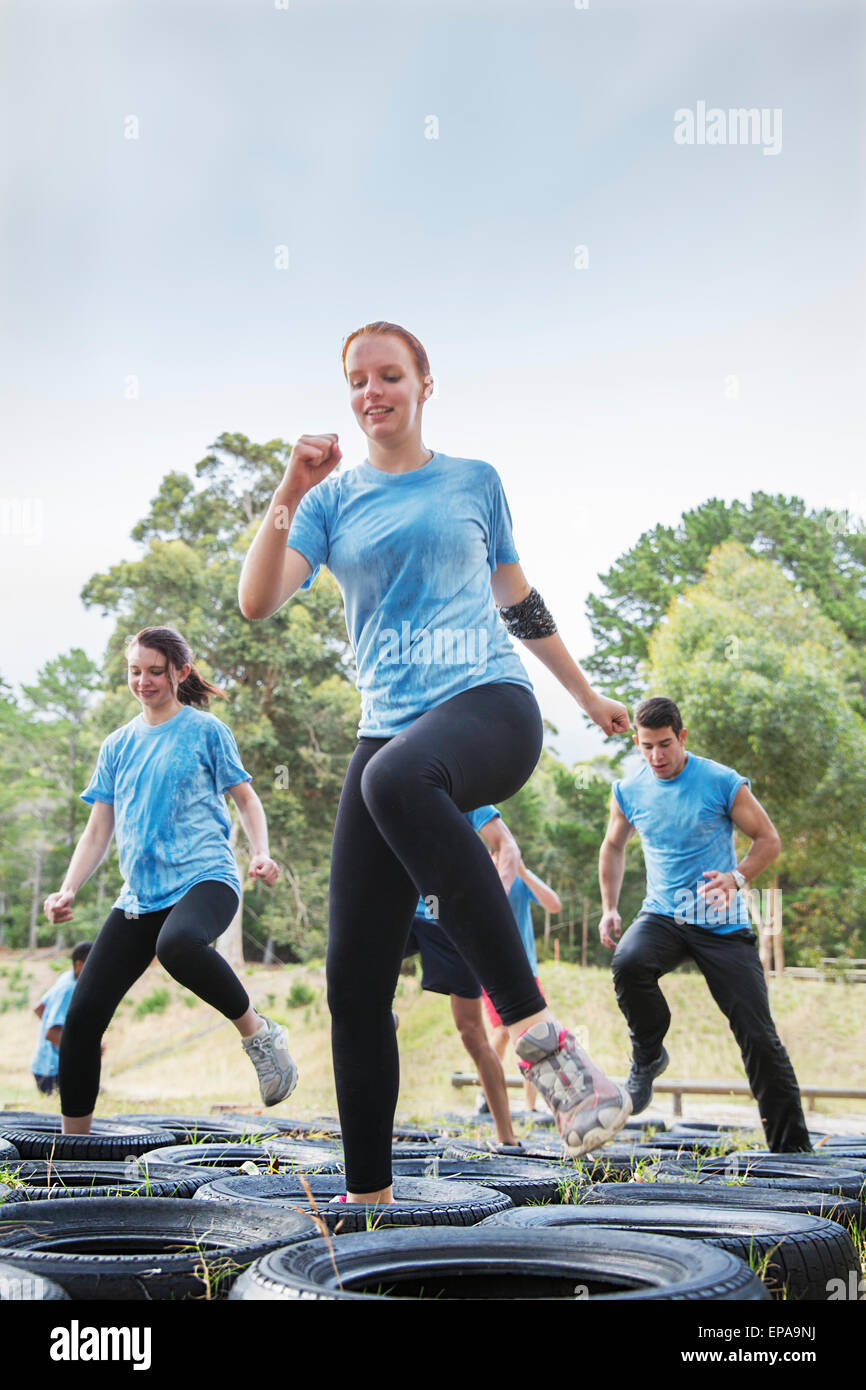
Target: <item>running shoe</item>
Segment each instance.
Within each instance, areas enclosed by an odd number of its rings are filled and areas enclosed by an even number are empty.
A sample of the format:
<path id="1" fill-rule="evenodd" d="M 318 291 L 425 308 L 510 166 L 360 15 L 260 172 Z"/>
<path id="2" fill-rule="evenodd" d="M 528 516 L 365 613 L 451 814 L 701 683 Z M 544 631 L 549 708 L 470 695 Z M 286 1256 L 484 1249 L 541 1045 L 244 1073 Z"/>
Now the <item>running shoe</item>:
<path id="1" fill-rule="evenodd" d="M 266 1017 L 263 1022 L 268 1026 L 249 1037 L 242 1039 L 243 1046 L 254 1066 L 258 1075 L 261 1099 L 266 1106 L 275 1105 L 291 1094 L 297 1084 L 298 1076 L 297 1066 L 288 1052 L 286 1029 Z"/>
<path id="2" fill-rule="evenodd" d="M 667 1067 L 670 1058 L 663 1046 L 654 1062 L 647 1064 L 641 1064 L 633 1060 L 626 1082 L 626 1088 L 632 1100 L 632 1113 L 637 1114 L 646 1109 L 653 1097 L 653 1082 Z"/>
<path id="3" fill-rule="evenodd" d="M 519 1065 L 525 1077 L 536 1087 L 553 1111 L 564 1146 L 570 1156 L 577 1157 L 592 1151 L 610 1140 L 624 1125 L 632 1110 L 632 1102 L 627 1090 L 609 1079 L 578 1044 L 572 1034 L 566 1030 L 558 1031 L 553 1023 L 535 1024 L 518 1038 L 515 1048 Z"/>

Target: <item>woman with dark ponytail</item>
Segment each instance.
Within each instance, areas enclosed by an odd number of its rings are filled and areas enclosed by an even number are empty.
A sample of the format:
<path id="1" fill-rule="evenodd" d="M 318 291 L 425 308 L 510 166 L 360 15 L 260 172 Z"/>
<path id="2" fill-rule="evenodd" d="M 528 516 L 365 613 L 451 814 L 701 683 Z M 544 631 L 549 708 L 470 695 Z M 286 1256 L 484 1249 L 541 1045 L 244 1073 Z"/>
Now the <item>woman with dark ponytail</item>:
<path id="1" fill-rule="evenodd" d="M 146 627 L 131 639 L 126 650 L 129 689 L 141 705 L 140 714 L 104 739 L 93 776 L 81 797 L 94 807 L 59 890 L 45 899 L 44 910 L 52 924 L 71 920 L 74 897 L 100 864 L 115 833 L 124 883 L 81 972 L 62 1033 L 59 1057 L 59 1084 L 64 1133 L 88 1133 L 99 1087 L 101 1038 L 123 996 L 156 956 L 174 978 L 232 1020 L 257 1071 L 262 1102 L 273 1106 L 292 1092 L 298 1077 L 283 1028 L 256 1013 L 241 982 L 221 955 L 209 947 L 236 916 L 241 883 L 229 841 L 231 822 L 223 797 L 232 795 L 253 851 L 249 874 L 272 886 L 280 872 L 269 856 L 266 817 L 228 726 L 203 709 L 212 699 L 226 694 L 199 674 L 185 639 L 171 627 Z"/>

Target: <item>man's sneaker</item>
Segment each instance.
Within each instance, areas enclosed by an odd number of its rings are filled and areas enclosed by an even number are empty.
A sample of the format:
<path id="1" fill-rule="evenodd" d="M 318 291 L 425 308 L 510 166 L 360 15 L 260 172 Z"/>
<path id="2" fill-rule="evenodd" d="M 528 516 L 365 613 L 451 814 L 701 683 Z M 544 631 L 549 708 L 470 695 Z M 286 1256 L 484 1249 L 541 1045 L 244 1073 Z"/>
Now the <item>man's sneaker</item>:
<path id="1" fill-rule="evenodd" d="M 242 1040 L 243 1046 L 250 1058 L 258 1074 L 261 1099 L 266 1106 L 275 1105 L 291 1094 L 298 1082 L 298 1069 L 288 1050 L 286 1031 L 272 1020 L 264 1019 L 267 1028 Z"/>
<path id="2" fill-rule="evenodd" d="M 535 1024 L 520 1036 L 515 1047 L 522 1073 L 539 1091 L 554 1113 L 562 1140 L 570 1156 L 578 1157 L 608 1142 L 623 1126 L 631 1113 L 632 1103 L 627 1091 L 607 1078 L 566 1029 L 558 1033 L 554 1023 Z"/>
<path id="3" fill-rule="evenodd" d="M 666 1050 L 662 1047 L 658 1056 L 653 1063 L 642 1065 L 633 1060 L 626 1082 L 626 1088 L 632 1100 L 632 1113 L 636 1114 L 646 1109 L 653 1097 L 653 1082 L 667 1067 L 669 1060 Z"/>

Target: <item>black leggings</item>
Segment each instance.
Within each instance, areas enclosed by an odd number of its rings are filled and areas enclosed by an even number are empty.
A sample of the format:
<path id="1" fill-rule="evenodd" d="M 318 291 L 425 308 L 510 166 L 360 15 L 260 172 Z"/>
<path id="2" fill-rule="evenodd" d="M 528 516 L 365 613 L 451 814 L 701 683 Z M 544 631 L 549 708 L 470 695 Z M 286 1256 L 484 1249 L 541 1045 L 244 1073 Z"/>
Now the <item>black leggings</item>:
<path id="1" fill-rule="evenodd" d="M 533 977 L 511 908 L 489 853 L 462 813 L 513 796 L 529 778 L 540 754 L 543 736 L 541 716 L 533 692 L 514 683 L 499 682 L 467 690 L 420 716 L 410 727 L 389 739 L 362 738 L 351 760 L 339 804 L 332 855 L 327 970 L 335 1079 L 345 1152 L 347 1189 L 356 1192 L 378 1191 L 390 1184 L 392 1131 L 399 1086 L 399 1061 L 391 1008 L 401 962 L 419 894 L 437 899 L 439 922 L 488 993 L 504 1022 L 516 1022 L 546 1007 Z"/>
<path id="2" fill-rule="evenodd" d="M 83 1117 L 93 1112 L 99 1088 L 101 1039 L 122 997 L 156 957 L 173 977 L 231 1020 L 239 1019 L 249 1008 L 249 997 L 227 961 L 209 946 L 228 926 L 237 911 L 237 893 L 225 882 L 207 880 L 194 885 L 178 902 L 162 910 L 130 918 L 117 907 L 111 911 L 89 953 L 75 987 L 59 1042 L 59 1081 L 62 1114 L 69 1117 Z"/>

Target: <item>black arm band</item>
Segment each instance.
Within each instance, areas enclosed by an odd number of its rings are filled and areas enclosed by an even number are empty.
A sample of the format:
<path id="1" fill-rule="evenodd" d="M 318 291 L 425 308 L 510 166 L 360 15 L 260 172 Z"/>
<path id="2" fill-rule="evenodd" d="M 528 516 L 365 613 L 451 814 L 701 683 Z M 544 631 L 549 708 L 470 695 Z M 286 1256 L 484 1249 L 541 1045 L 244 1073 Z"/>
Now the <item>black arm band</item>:
<path id="1" fill-rule="evenodd" d="M 557 630 L 556 624 L 538 591 L 533 587 L 526 598 L 519 603 L 508 607 L 499 607 L 499 613 L 509 633 L 516 638 L 523 640 L 540 638 L 555 634 Z"/>

